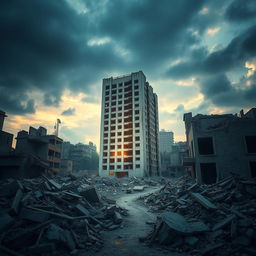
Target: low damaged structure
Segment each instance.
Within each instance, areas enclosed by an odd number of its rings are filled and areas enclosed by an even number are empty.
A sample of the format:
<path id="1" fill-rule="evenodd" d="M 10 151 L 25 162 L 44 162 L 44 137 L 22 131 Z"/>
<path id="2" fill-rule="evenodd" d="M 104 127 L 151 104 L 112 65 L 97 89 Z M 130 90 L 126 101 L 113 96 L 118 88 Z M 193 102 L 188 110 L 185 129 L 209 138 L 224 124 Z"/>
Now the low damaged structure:
<path id="1" fill-rule="evenodd" d="M 12 146 L 13 138 L 13 134 L 3 131 L 4 120 L 7 116 L 5 112 L 1 110 L 0 111 L 0 154 L 4 154 L 9 153 L 12 151 L 13 151 Z"/>
<path id="2" fill-rule="evenodd" d="M 13 134 L 3 131 L 4 120 L 7 116 L 4 111 L 0 110 L 0 179 L 14 177 L 12 178 L 23 177 L 30 178 L 39 176 L 42 174 L 55 174 L 59 173 L 60 169 L 61 149 L 63 140 L 55 135 L 47 135 L 47 131 L 44 127 L 40 127 L 37 129 L 30 127 L 28 132 L 23 130 L 17 133 L 16 141 L 17 140 L 15 149 L 12 148 L 13 140 Z"/>
<path id="3" fill-rule="evenodd" d="M 206 115 L 199 114 L 193 117 L 191 112 L 184 114 L 183 120 L 185 123 L 187 143 L 189 151 L 189 157 L 183 159 L 183 163 L 189 170 L 198 183 L 202 183 L 209 184 L 214 183 L 226 177 L 230 176 L 230 173 L 235 173 L 245 177 L 256 177 L 256 108 L 252 108 L 246 114 L 241 110 L 240 114 Z"/>
<path id="4" fill-rule="evenodd" d="M 44 127 L 40 127 L 37 129 L 33 127 L 29 127 L 29 132 L 23 130 L 18 133 L 16 140 L 17 140 L 15 152 L 18 154 L 22 154 L 26 153 L 37 157 L 42 160 L 49 164 L 49 168 L 56 175 L 60 170 L 61 149 L 63 140 L 55 135 L 47 135 L 47 131 Z"/>

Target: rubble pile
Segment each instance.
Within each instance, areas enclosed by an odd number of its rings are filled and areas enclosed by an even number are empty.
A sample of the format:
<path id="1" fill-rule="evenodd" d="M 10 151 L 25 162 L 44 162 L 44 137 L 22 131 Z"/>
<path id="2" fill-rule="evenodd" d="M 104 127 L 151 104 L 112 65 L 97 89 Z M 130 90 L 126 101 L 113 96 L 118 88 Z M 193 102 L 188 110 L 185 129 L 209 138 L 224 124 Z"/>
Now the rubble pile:
<path id="1" fill-rule="evenodd" d="M 123 217 L 127 215 L 126 210 L 121 208 L 116 205 L 114 200 L 109 199 L 104 196 L 100 197 L 91 180 L 85 178 L 77 179 L 70 177 L 63 177 L 49 178 L 45 177 L 33 179 L 13 180 L 11 179 L 0 182 L 0 255 L 69 255 L 77 252 L 98 251 L 103 245 L 103 241 L 100 233 L 104 230 L 113 230 L 118 228 L 122 225 Z"/>
<path id="2" fill-rule="evenodd" d="M 98 177 L 100 176 L 93 178 L 93 182 L 94 182 L 96 187 L 99 192 L 106 195 L 108 194 L 115 195 L 120 192 L 122 188 L 122 184 L 120 179 L 108 177 Z"/>
<path id="3" fill-rule="evenodd" d="M 108 194 L 115 195 L 113 196 L 118 195 L 122 192 L 132 193 L 134 191 L 143 191 L 145 187 L 152 186 L 156 186 L 160 184 L 164 184 L 165 180 L 163 179 L 155 180 L 147 178 L 139 178 L 133 177 L 125 178 L 119 179 L 121 178 L 105 177 L 96 177 L 92 180 L 88 179 L 93 183 L 94 183 L 97 188 L 97 190 L 103 194 L 107 195 Z"/>
<path id="4" fill-rule="evenodd" d="M 188 252 L 192 255 L 256 255 L 256 224 L 255 220 L 256 214 L 256 179 L 246 180 L 237 176 L 233 176 L 211 185 L 199 185 L 186 178 L 182 177 L 175 182 L 169 182 L 158 191 L 140 198 L 152 211 L 161 213 L 151 232 L 140 240 L 149 244 L 156 243 L 166 245 L 172 250 L 180 252 Z"/>

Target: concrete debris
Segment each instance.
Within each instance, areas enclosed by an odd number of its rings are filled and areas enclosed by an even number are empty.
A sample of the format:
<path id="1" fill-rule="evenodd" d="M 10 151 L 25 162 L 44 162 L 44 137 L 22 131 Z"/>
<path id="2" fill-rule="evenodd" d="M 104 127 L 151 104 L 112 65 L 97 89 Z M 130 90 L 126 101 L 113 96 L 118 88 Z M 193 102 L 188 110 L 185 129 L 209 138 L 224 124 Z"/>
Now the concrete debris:
<path id="1" fill-rule="evenodd" d="M 14 219 L 8 214 L 4 213 L 2 214 L 1 212 L 0 217 L 0 231 L 2 231 L 6 229 L 8 229 L 9 225 L 10 227 L 11 225 L 14 221 Z"/>
<path id="2" fill-rule="evenodd" d="M 199 193 L 193 193 L 192 191 L 191 195 L 194 199 L 207 209 L 211 209 L 213 210 L 217 209 L 217 207 L 202 195 Z"/>
<path id="3" fill-rule="evenodd" d="M 146 186 L 134 186 L 133 191 L 143 191 L 145 187 Z"/>
<path id="4" fill-rule="evenodd" d="M 84 185 L 82 185 L 78 188 L 78 192 L 79 190 L 80 195 L 84 196 L 87 201 L 91 203 L 99 203 L 100 200 L 96 190 L 95 187 L 91 186 L 88 186 L 83 184 Z"/>
<path id="5" fill-rule="evenodd" d="M 156 243 L 170 246 L 174 251 L 188 253 L 192 255 L 253 255 L 256 250 L 256 225 L 255 221 L 256 213 L 256 199 L 253 191 L 256 187 L 256 179 L 245 180 L 245 179 L 235 175 L 217 183 L 209 185 L 205 185 L 193 184 L 193 181 L 188 177 L 182 177 L 174 181 L 170 181 L 157 191 L 139 198 L 148 207 L 150 211 L 161 214 L 161 217 L 154 223 L 153 230 L 144 237 L 140 238 L 140 241 L 150 244 Z"/>
<path id="6" fill-rule="evenodd" d="M 17 215 L 19 211 L 20 205 L 21 200 L 23 196 L 23 194 L 21 190 L 22 189 L 18 189 L 14 198 L 12 204 L 10 211 L 10 215 Z"/>
<path id="7" fill-rule="evenodd" d="M 0 205 L 1 212 L 0 217 L 0 229 L 1 233 L 0 242 L 0 255 L 71 255 L 75 250 L 83 255 L 89 252 L 94 252 L 100 250 L 104 243 L 101 235 L 102 231 L 110 231 L 119 228 L 123 222 L 123 216 L 127 216 L 127 210 L 116 205 L 115 201 L 100 195 L 95 187 L 97 181 L 83 177 L 78 178 L 67 176 L 50 178 L 44 177 L 32 179 L 24 179 L 17 181 L 10 179 L 0 181 L 0 190 L 1 194 Z"/>
<path id="8" fill-rule="evenodd" d="M 133 177 L 118 179 L 119 178 L 101 177 L 97 177 L 94 179 L 95 183 L 95 187 L 96 187 L 98 192 L 101 193 L 106 193 L 106 195 L 110 193 L 114 195 L 120 195 L 120 192 L 132 193 L 135 192 L 143 191 L 146 187 L 151 186 L 151 187 L 161 185 L 166 183 L 166 180 L 158 177 L 153 178 L 155 179 L 149 178 L 139 178 Z"/>

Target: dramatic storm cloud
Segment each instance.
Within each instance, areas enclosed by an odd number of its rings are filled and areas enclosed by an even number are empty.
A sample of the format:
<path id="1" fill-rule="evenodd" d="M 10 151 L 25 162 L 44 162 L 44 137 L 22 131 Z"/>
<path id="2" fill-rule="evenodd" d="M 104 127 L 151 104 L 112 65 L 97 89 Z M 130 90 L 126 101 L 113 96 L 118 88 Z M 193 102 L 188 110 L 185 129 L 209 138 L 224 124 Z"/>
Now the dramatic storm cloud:
<path id="1" fill-rule="evenodd" d="M 68 108 L 68 109 L 63 111 L 61 114 L 61 115 L 66 116 L 70 116 L 75 114 L 75 108 Z"/>
<path id="2" fill-rule="evenodd" d="M 61 114 L 62 124 L 61 134 L 66 139 L 78 141 L 81 135 L 81 141 L 92 139 L 98 142 L 102 78 L 124 74 L 140 70 L 144 72 L 159 97 L 160 127 L 174 131 L 178 139 L 184 138 L 182 115 L 187 111 L 210 113 L 222 113 L 254 107 L 256 96 L 256 2 L 252 0 L 218 0 L 214 1 L 164 0 L 160 1 L 148 0 L 61 0 L 57 1 L 43 0 L 24 1 L 10 0 L 0 2 L 0 108 L 8 112 L 10 120 L 7 126 L 12 130 L 18 130 L 18 124 L 22 121 L 27 124 L 51 126 L 56 118 Z M 49 123 L 42 121 L 49 118 Z"/>

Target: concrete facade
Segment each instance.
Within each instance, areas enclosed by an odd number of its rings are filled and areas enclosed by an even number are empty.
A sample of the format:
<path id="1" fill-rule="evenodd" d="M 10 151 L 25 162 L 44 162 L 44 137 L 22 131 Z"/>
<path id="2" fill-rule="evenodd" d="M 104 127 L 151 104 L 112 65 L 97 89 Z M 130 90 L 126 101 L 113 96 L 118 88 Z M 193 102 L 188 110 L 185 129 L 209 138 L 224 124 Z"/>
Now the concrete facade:
<path id="1" fill-rule="evenodd" d="M 127 75 L 103 79 L 101 119 L 100 147 L 99 170 L 99 176 L 111 176 L 121 177 L 126 176 L 133 177 L 155 176 L 160 174 L 159 132 L 158 109 L 158 101 L 157 96 L 153 91 L 153 89 L 146 80 L 146 78 L 142 71 Z"/>
<path id="2" fill-rule="evenodd" d="M 23 130 L 18 133 L 16 140 L 17 140 L 15 152 L 18 154 L 29 154 L 35 156 L 44 161 L 47 161 L 51 170 L 56 174 L 60 171 L 60 163 L 62 143 L 64 141 L 58 137 L 54 135 L 47 135 L 47 131 L 44 127 L 40 127 L 37 129 L 30 127 L 28 132 Z"/>
<path id="3" fill-rule="evenodd" d="M 12 148 L 13 138 L 13 134 L 3 131 L 4 120 L 7 116 L 5 112 L 1 110 L 0 111 L 0 154 L 6 154 L 12 151 L 13 150 Z"/>
<path id="4" fill-rule="evenodd" d="M 184 119 L 186 131 L 187 143 L 189 151 L 189 157 L 184 159 L 184 165 L 190 169 L 192 176 L 196 178 L 197 182 L 202 183 L 214 183 L 228 176 L 232 173 L 238 174 L 245 177 L 256 177 L 256 122 L 255 107 L 245 114 L 244 115 L 242 110 L 240 116 L 231 114 L 219 115 L 203 115 L 199 114 L 192 118 L 192 113 L 188 113 L 184 114 Z"/>

